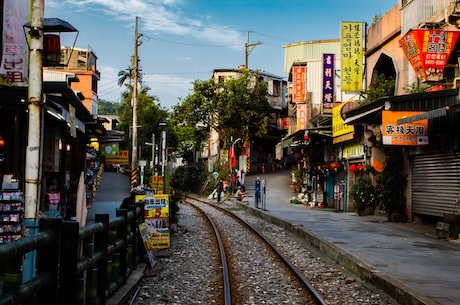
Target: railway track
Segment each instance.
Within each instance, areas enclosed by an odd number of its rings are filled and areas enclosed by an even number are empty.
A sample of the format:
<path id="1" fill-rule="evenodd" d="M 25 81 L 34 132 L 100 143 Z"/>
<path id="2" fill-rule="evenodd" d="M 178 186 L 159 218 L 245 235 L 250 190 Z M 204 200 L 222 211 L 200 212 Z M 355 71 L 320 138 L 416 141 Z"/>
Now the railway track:
<path id="1" fill-rule="evenodd" d="M 292 304 L 327 304 L 321 295 L 295 266 L 261 233 L 253 226 L 227 209 L 222 208 L 218 205 L 194 198 L 187 198 L 186 202 L 199 211 L 209 224 L 216 241 L 215 251 L 219 252 L 222 273 L 221 277 L 216 278 L 216 300 L 220 299 L 224 305 L 237 304 L 268 304 L 275 294 L 280 297 L 280 293 L 285 296 L 285 302 Z M 255 255 L 260 257 L 259 263 L 255 266 L 246 266 L 245 261 L 255 261 L 247 255 Z M 216 304 L 221 304 L 217 300 Z"/>
<path id="2" fill-rule="evenodd" d="M 280 259 L 271 254 L 272 246 L 262 244 L 261 238 L 253 236 L 249 229 L 230 217 L 225 211 L 215 209 L 220 207 L 231 211 L 263 233 L 266 238 L 299 270 L 299 274 L 305 276 L 329 305 L 389 305 L 398 303 L 389 296 L 376 292 L 375 288 L 349 273 L 345 268 L 334 263 L 304 239 L 275 224 L 268 222 L 248 211 L 248 207 L 236 202 L 227 201 L 219 205 L 200 198 L 188 198 L 188 201 L 180 204 L 178 225 L 171 237 L 171 248 L 157 252 L 157 263 L 154 268 L 146 271 L 143 278 L 126 297 L 126 302 L 117 305 L 154 305 L 229 304 L 228 298 L 234 304 L 244 305 L 261 304 L 317 304 L 313 295 L 307 297 L 309 289 L 300 280 L 298 274 L 292 273 Z M 209 215 L 222 238 L 221 243 L 226 250 L 225 258 L 228 269 L 229 292 L 224 292 L 224 279 L 221 254 L 218 249 L 218 242 L 208 221 L 194 206 L 204 210 L 205 214 Z"/>

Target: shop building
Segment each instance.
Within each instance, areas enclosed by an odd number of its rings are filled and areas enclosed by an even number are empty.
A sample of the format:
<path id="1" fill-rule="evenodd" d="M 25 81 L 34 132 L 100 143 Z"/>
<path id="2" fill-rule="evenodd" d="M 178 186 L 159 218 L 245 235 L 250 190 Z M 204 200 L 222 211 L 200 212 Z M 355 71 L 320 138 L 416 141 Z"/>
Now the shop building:
<path id="1" fill-rule="evenodd" d="M 458 1 L 431 1 L 415 0 L 402 1 L 385 15 L 375 24 L 370 27 L 368 32 L 367 71 L 369 83 L 379 74 L 395 77 L 394 96 L 382 97 L 344 112 L 344 123 L 363 129 L 369 136 L 370 141 L 363 140 L 364 149 L 369 153 L 369 165 L 375 165 L 382 149 L 388 148 L 399 151 L 399 156 L 404 164 L 404 171 L 408 181 L 405 193 L 406 203 L 406 215 L 409 220 L 439 220 L 459 213 L 460 175 L 459 143 L 460 135 L 459 121 L 458 62 L 458 33 L 457 22 L 459 16 Z M 423 49 L 423 45 L 431 47 Z"/>

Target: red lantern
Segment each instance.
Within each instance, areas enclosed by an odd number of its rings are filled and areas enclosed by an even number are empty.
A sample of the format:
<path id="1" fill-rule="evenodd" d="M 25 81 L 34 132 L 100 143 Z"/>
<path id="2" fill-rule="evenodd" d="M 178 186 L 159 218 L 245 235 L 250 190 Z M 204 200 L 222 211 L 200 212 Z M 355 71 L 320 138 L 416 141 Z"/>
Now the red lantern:
<path id="1" fill-rule="evenodd" d="M 355 173 L 357 171 L 357 167 L 356 164 L 352 164 L 349 166 L 349 170 L 353 173 Z"/>
<path id="2" fill-rule="evenodd" d="M 339 169 L 341 165 L 340 162 L 335 161 L 330 163 L 330 168 L 335 171 L 337 171 L 338 167 Z"/>
<path id="3" fill-rule="evenodd" d="M 359 171 L 363 170 L 364 166 L 362 163 L 359 163 L 357 166 L 357 171 Z"/>

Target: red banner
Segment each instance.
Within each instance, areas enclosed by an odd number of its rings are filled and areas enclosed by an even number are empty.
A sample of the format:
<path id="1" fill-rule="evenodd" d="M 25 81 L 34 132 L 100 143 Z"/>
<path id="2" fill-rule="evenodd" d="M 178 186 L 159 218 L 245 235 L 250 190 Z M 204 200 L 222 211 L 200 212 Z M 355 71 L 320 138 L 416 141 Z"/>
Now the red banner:
<path id="1" fill-rule="evenodd" d="M 294 66 L 293 69 L 293 82 L 294 86 L 293 91 L 293 102 L 298 103 L 303 103 L 305 102 L 306 92 L 306 67 L 304 66 Z"/>
<path id="2" fill-rule="evenodd" d="M 400 44 L 404 51 L 406 56 L 409 60 L 418 77 L 422 82 L 433 81 L 438 81 L 442 79 L 444 68 L 457 41 L 460 31 L 447 31 L 423 29 L 417 29 L 409 32 L 400 40 Z"/>

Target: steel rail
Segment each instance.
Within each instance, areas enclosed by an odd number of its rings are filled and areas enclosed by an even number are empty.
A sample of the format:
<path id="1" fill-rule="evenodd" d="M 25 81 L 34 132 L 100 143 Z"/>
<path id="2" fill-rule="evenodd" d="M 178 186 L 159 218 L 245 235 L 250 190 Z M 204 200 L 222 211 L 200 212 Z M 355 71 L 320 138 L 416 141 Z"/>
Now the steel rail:
<path id="1" fill-rule="evenodd" d="M 245 226 L 267 244 L 272 250 L 291 271 L 297 277 L 304 287 L 308 290 L 312 297 L 315 301 L 317 305 L 326 305 L 328 304 L 321 295 L 295 266 L 260 232 L 254 227 L 250 224 L 235 214 L 228 210 L 222 207 L 217 205 L 198 198 L 192 197 L 188 198 L 195 200 L 213 207 L 232 217 L 241 223 Z"/>
<path id="2" fill-rule="evenodd" d="M 210 224 L 212 228 L 218 244 L 221 260 L 223 274 L 224 292 L 224 305 L 232 305 L 231 296 L 231 285 L 230 281 L 229 274 L 227 259 L 225 252 L 225 248 L 219 231 L 213 220 L 200 208 L 194 204 L 189 202 L 191 206 L 201 213 L 200 214 L 204 216 Z"/>

